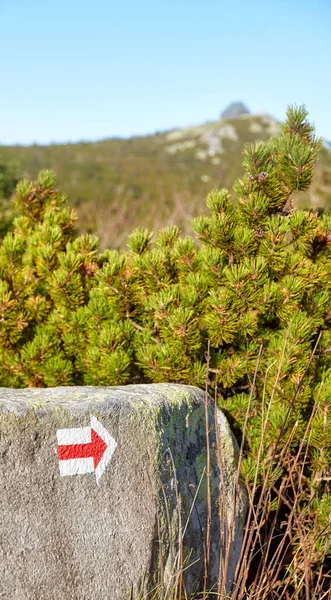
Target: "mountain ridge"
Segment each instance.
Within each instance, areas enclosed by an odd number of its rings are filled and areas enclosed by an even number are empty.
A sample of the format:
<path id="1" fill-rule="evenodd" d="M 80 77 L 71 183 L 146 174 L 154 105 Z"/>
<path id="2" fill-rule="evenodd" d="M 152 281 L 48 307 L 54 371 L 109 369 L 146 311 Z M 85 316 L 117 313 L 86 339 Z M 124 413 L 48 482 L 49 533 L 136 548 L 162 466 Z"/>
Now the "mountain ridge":
<path id="1" fill-rule="evenodd" d="M 242 159 L 243 146 L 247 142 L 265 141 L 279 132 L 279 122 L 269 114 L 243 114 L 235 118 L 223 119 L 147 135 L 128 138 L 106 138 L 93 142 L 80 142 L 42 146 L 0 146 L 0 162 L 16 162 L 19 177 L 34 179 L 42 168 L 52 168 L 58 176 L 59 188 L 68 194 L 69 202 L 77 209 L 78 217 L 77 225 L 80 232 L 92 232 L 99 235 L 101 247 L 124 248 L 128 236 L 135 227 L 142 227 L 155 230 L 176 223 L 185 234 L 190 232 L 190 221 L 194 217 L 205 212 L 205 197 L 211 189 L 222 187 L 231 188 L 235 180 L 243 174 Z M 298 200 L 301 205 L 322 206 L 331 206 L 331 151 L 324 147 L 321 151 L 314 182 L 308 193 L 301 194 Z"/>

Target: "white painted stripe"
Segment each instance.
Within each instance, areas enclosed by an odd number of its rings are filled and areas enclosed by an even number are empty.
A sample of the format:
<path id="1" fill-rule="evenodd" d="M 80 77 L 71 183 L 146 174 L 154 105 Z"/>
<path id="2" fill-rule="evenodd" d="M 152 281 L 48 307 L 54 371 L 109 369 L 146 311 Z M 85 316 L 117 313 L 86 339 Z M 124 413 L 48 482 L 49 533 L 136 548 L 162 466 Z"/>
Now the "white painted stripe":
<path id="1" fill-rule="evenodd" d="M 91 427 L 82 427 L 80 428 L 61 429 L 57 430 L 57 437 L 58 445 L 83 444 L 91 442 Z"/>
<path id="2" fill-rule="evenodd" d="M 108 447 L 98 465 L 96 469 L 95 468 L 96 480 L 97 484 L 99 484 L 101 476 L 105 471 L 108 464 L 111 459 L 114 452 L 117 446 L 117 444 L 113 438 L 113 442 L 112 446 L 108 446 Z"/>
<path id="3" fill-rule="evenodd" d="M 96 432 L 103 440 L 107 445 L 114 439 L 111 435 L 97 419 L 94 415 L 91 415 L 91 428 L 93 428 Z"/>
<path id="4" fill-rule="evenodd" d="M 68 476 L 82 474 L 90 473 L 94 472 L 94 461 L 92 456 L 88 458 L 82 458 L 63 460 L 59 460 L 59 467 L 61 476 Z"/>
<path id="5" fill-rule="evenodd" d="M 96 418 L 94 415 L 91 415 L 91 426 L 96 432 L 104 441 L 107 445 L 107 448 L 95 471 L 96 475 L 96 481 L 98 485 L 100 480 L 100 479 L 106 468 L 117 446 L 117 443 L 113 437 Z"/>

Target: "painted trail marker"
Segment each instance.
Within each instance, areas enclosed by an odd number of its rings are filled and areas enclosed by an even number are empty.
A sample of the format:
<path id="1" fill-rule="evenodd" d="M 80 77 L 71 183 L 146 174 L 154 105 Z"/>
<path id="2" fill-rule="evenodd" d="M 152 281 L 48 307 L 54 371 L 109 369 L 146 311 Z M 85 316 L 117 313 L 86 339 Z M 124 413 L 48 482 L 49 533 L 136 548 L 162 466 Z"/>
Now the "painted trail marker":
<path id="1" fill-rule="evenodd" d="M 237 458 L 239 451 L 224 415 L 210 399 L 208 411 L 210 425 L 209 438 L 211 457 L 210 481 L 211 497 L 211 513 L 205 492 L 199 488 L 207 450 L 204 391 L 194 387 L 163 383 L 112 387 L 96 386 L 14 389 L 0 388 L 0 600 L 123 600 L 131 597 L 152 596 L 159 564 L 164 564 L 164 587 L 171 586 L 177 571 L 177 540 L 180 534 L 180 518 L 187 524 L 182 548 L 183 562 L 189 567 L 182 572 L 187 593 L 190 598 L 204 585 L 205 536 L 201 533 L 201 523 L 206 523 L 210 513 L 212 520 L 208 588 L 216 588 L 220 571 L 220 558 L 226 554 L 228 563 L 226 587 L 230 589 L 241 552 L 247 501 L 243 488 L 237 482 Z M 221 535 L 229 530 L 228 520 L 232 523 L 230 535 Z M 219 457 L 217 452 L 218 435 L 221 449 Z"/>
<path id="2" fill-rule="evenodd" d="M 97 419 L 92 414 L 90 427 L 83 427 L 57 430 L 58 451 L 59 467 L 61 476 L 70 476 L 95 472 L 97 484 L 98 483 L 108 464 L 117 446 L 116 441 Z"/>

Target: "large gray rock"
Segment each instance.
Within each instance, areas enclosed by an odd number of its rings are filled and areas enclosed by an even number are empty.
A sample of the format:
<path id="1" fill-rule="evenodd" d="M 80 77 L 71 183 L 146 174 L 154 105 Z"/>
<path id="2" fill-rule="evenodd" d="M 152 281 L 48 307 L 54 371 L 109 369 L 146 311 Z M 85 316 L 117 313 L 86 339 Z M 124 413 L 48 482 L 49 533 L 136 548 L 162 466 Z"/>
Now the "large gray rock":
<path id="1" fill-rule="evenodd" d="M 134 599 L 140 590 L 146 591 L 161 584 L 166 588 L 173 584 L 180 559 L 178 539 L 183 535 L 183 554 L 185 569 L 185 583 L 189 592 L 202 587 L 204 566 L 203 541 L 206 534 L 206 436 L 203 392 L 194 387 L 165 384 L 118 387 L 67 387 L 48 389 L 0 389 L 0 487 L 1 491 L 0 554 L 0 599 L 6 600 L 128 600 L 131 587 Z M 228 541 L 231 553 L 226 585 L 231 581 L 240 548 L 245 501 L 236 481 L 236 447 L 224 415 L 218 409 L 216 416 L 210 400 L 209 413 L 212 470 L 211 474 L 212 514 L 210 587 L 218 580 L 220 551 Z M 216 421 L 219 435 L 222 458 L 221 477 L 216 455 Z M 224 491 L 219 498 L 220 480 Z M 235 515 L 233 527 L 228 524 Z M 218 517 L 221 506 L 221 525 Z"/>

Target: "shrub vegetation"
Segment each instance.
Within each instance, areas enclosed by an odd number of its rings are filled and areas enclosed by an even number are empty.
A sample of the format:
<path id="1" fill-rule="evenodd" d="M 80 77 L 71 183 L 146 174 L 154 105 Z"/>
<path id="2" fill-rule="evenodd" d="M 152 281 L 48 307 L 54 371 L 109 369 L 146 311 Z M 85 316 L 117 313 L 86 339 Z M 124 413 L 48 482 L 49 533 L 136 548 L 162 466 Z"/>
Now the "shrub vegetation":
<path id="1" fill-rule="evenodd" d="M 278 137 L 265 142 L 246 145 L 244 152 L 244 177 L 235 183 L 236 202 L 230 202 L 230 193 L 224 189 L 211 192 L 207 199 L 209 214 L 192 221 L 198 239 L 181 237 L 177 227 L 164 228 L 155 236 L 144 228 L 134 231 L 128 241 L 129 251 L 98 251 L 98 238 L 89 234 L 76 237 L 74 227 L 75 215 L 56 188 L 55 175 L 49 171 L 41 172 L 37 182 L 22 181 L 17 185 L 16 206 L 19 215 L 14 222 L 14 230 L 6 235 L 0 246 L 0 385 L 9 387 L 75 385 L 117 385 L 130 383 L 170 381 L 203 387 L 208 374 L 209 389 L 226 413 L 239 438 L 246 429 L 242 474 L 248 486 L 263 487 L 267 467 L 270 489 L 278 490 L 299 448 L 304 455 L 304 470 L 299 484 L 305 488 L 297 504 L 304 507 L 313 532 L 309 544 L 311 564 L 323 566 L 330 551 L 331 399 L 331 215 L 309 210 L 293 210 L 292 195 L 310 187 L 320 143 L 315 137 L 304 107 L 291 107 Z M 209 346 L 208 373 L 206 355 Z M 293 536 L 293 548 L 299 540 Z"/>
<path id="2" fill-rule="evenodd" d="M 11 199 L 17 183 L 16 172 L 17 168 L 14 163 L 6 163 L 0 161 L 0 212 L 1 216 L 0 227 L 0 239 L 4 237 L 7 232 L 12 228 L 12 224 L 15 216 L 15 212 Z"/>

